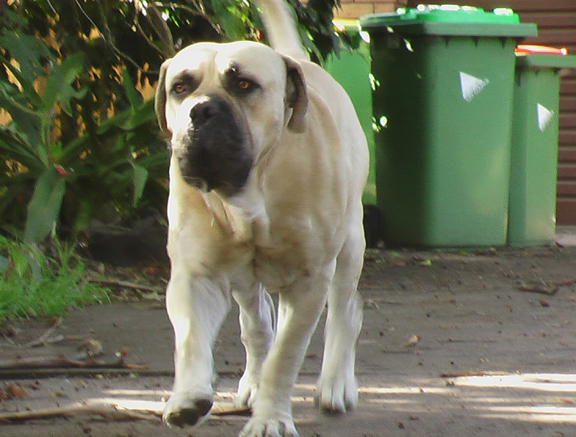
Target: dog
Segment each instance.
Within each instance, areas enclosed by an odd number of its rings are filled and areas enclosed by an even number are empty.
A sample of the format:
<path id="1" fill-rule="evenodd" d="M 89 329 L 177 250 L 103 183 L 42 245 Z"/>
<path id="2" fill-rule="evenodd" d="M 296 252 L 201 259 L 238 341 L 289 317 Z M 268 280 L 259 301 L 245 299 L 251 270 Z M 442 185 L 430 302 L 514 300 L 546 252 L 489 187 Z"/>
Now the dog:
<path id="1" fill-rule="evenodd" d="M 355 350 L 362 323 L 362 305 L 357 286 L 363 264 L 364 249 L 362 194 L 368 171 L 368 152 L 366 140 L 350 99 L 340 85 L 319 66 L 311 62 L 300 40 L 288 5 L 281 0 L 258 0 L 259 7 L 271 47 L 257 42 L 199 43 L 186 47 L 162 65 L 155 100 L 159 126 L 169 136 L 171 149 L 168 212 L 169 225 L 168 250 L 172 267 L 166 295 L 167 311 L 175 332 L 175 377 L 172 395 L 164 407 L 163 420 L 170 426 L 198 425 L 210 412 L 213 402 L 213 344 L 233 298 L 239 305 L 242 342 L 246 351 L 246 368 L 238 384 L 237 406 L 252 408 L 252 416 L 241 432 L 242 437 L 297 436 L 291 405 L 291 394 L 311 337 L 326 306 L 325 349 L 315 400 L 323 412 L 340 413 L 353 409 L 357 403 L 357 381 L 355 377 Z M 277 321 L 274 306 L 268 292 L 278 294 Z"/>

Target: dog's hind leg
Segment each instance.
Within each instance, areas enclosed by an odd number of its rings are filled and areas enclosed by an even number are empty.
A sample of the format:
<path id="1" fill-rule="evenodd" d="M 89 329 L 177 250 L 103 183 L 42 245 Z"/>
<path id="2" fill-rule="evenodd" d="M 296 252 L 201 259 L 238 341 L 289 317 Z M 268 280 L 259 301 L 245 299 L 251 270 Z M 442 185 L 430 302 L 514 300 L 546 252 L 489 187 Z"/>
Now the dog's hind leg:
<path id="1" fill-rule="evenodd" d="M 163 418 L 168 425 L 180 427 L 197 424 L 210 412 L 213 402 L 213 361 L 212 348 L 215 338 L 230 307 L 229 286 L 226 278 L 192 277 L 184 266 L 173 266 L 166 297 L 167 311 L 175 332 L 175 377 L 173 393 L 164 409 Z"/>
<path id="2" fill-rule="evenodd" d="M 233 292 L 233 296 L 240 308 L 240 315 L 241 339 L 246 351 L 246 367 L 243 375 L 239 383 L 236 403 L 237 407 L 252 407 L 258 387 L 262 366 L 274 338 L 274 306 L 270 296 L 261 284 L 255 284 L 244 290 L 237 290 Z"/>
<path id="3" fill-rule="evenodd" d="M 358 388 L 355 373 L 355 357 L 356 345 L 362 324 L 362 305 L 357 288 L 358 281 L 361 273 L 365 246 L 362 227 L 354 227 L 337 259 L 337 266 L 328 301 L 328 311 L 325 332 L 325 347 L 321 375 L 317 384 L 316 403 L 324 413 L 341 413 L 354 409 L 358 399 Z"/>

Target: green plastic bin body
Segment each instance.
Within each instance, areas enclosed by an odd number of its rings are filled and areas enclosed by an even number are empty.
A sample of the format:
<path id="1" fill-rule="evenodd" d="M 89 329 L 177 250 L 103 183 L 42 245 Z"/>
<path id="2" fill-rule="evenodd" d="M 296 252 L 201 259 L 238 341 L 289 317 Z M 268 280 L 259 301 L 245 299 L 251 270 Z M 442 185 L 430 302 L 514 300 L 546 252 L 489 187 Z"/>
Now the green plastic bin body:
<path id="1" fill-rule="evenodd" d="M 378 130 L 375 135 L 376 147 L 376 173 L 378 204 L 383 216 L 384 241 L 388 246 L 420 247 L 494 246 L 506 245 L 510 168 L 510 138 L 514 73 L 514 50 L 520 37 L 536 34 L 536 25 L 517 23 L 517 16 L 503 17 L 480 10 L 470 12 L 437 11 L 419 14 L 408 9 L 409 13 L 362 17 L 361 24 L 371 35 L 372 70 L 377 83 L 374 92 L 374 114 Z"/>
<path id="2" fill-rule="evenodd" d="M 576 68 L 576 57 L 546 54 L 517 55 L 517 63 L 514 94 L 514 109 L 512 133 L 508 244 L 518 246 L 548 245 L 554 242 L 556 227 L 556 200 L 559 112 L 560 72 L 562 68 Z"/>

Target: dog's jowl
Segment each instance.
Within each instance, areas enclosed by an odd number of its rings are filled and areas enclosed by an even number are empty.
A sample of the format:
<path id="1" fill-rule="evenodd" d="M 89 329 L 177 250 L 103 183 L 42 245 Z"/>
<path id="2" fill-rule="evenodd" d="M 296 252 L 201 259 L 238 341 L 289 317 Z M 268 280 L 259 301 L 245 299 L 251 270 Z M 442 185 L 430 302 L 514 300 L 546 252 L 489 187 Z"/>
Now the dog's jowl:
<path id="1" fill-rule="evenodd" d="M 195 104 L 190 111 L 190 123 L 185 135 L 177 138 L 174 148 L 174 153 L 177 158 L 183 178 L 191 185 L 206 191 L 219 190 L 226 196 L 231 196 L 237 193 L 246 183 L 248 175 L 253 163 L 252 151 L 249 147 L 249 142 L 243 124 L 236 121 L 234 111 L 231 105 L 218 96 L 206 96 L 206 99 Z"/>
<path id="2" fill-rule="evenodd" d="M 163 410 L 165 422 L 177 426 L 195 425 L 209 414 L 213 401 L 213 365 L 212 346 L 233 299 L 239 304 L 242 339 L 246 352 L 246 369 L 238 385 L 237 406 L 252 408 L 252 416 L 240 434 L 245 437 L 298 436 L 292 415 L 291 394 L 312 334 L 326 305 L 327 309 L 324 358 L 315 396 L 322 411 L 342 413 L 356 407 L 357 384 L 354 372 L 356 344 L 362 321 L 361 302 L 357 290 L 365 246 L 362 224 L 362 194 L 368 170 L 368 153 L 365 138 L 347 93 L 323 70 L 309 61 L 284 0 L 258 0 L 272 48 L 255 42 L 203 43 L 188 46 L 163 64 L 155 99 L 160 127 L 169 135 L 171 147 L 168 250 L 171 261 L 171 275 L 167 291 L 167 309 L 176 336 L 174 392 Z M 278 294 L 277 313 L 268 292 Z"/>

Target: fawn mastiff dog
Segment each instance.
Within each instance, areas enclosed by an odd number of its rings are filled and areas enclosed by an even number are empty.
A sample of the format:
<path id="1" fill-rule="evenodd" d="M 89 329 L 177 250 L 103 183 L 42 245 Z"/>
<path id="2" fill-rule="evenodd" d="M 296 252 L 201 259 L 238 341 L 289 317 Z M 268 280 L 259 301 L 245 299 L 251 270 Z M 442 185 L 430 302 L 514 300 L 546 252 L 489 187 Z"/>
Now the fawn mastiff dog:
<path id="1" fill-rule="evenodd" d="M 317 387 L 316 402 L 324 412 L 344 412 L 356 406 L 355 349 L 362 322 L 362 310 L 357 288 L 365 251 L 361 199 L 368 169 L 367 143 L 348 95 L 330 75 L 310 61 L 299 39 L 290 10 L 282 0 L 258 0 L 271 47 L 256 42 L 198 43 L 185 48 L 162 65 L 155 104 L 160 126 L 171 138 L 168 251 L 171 261 L 171 275 L 167 290 L 167 309 L 175 334 L 175 378 L 172 395 L 165 406 L 164 421 L 171 426 L 195 425 L 210 413 L 213 402 L 213 344 L 233 298 L 239 304 L 242 341 L 246 351 L 246 369 L 238 385 L 237 405 L 251 407 L 252 416 L 240 436 L 297 436 L 292 414 L 291 393 L 312 334 L 326 305 L 325 347 L 322 368 Z M 269 293 L 278 293 L 277 321 Z"/>

